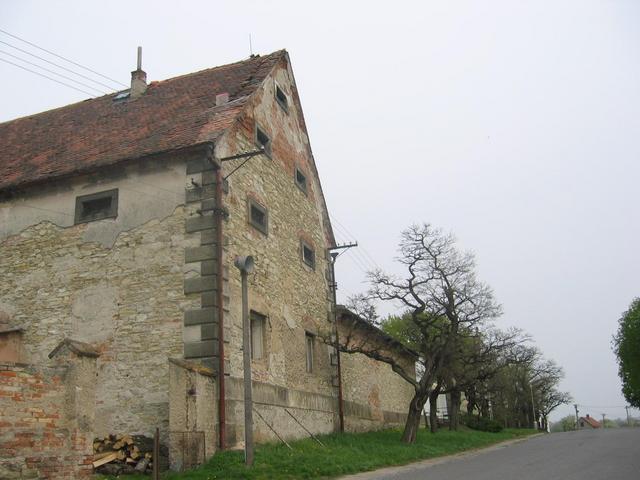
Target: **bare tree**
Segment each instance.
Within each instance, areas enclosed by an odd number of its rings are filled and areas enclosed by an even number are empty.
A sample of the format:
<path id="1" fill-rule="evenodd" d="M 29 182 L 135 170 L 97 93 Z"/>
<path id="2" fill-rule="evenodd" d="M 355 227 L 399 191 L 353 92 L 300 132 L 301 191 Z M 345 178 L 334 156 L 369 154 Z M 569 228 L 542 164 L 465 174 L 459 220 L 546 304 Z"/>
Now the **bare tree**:
<path id="1" fill-rule="evenodd" d="M 489 321 L 499 316 L 501 311 L 489 287 L 476 279 L 474 255 L 458 251 L 453 236 L 444 233 L 428 224 L 412 226 L 402 232 L 397 260 L 407 271 L 403 277 L 388 274 L 380 270 L 371 271 L 368 275 L 371 287 L 367 298 L 394 302 L 408 313 L 415 338 L 411 347 L 420 355 L 418 360 L 422 375 L 418 378 L 392 358 L 371 345 L 352 343 L 346 338 L 340 338 L 341 350 L 348 352 L 358 352 L 391 364 L 392 368 L 414 387 L 414 395 L 410 403 L 402 441 L 408 443 L 415 442 L 424 406 L 442 378 L 446 366 L 455 357 L 458 344 L 465 335 L 476 332 Z"/>

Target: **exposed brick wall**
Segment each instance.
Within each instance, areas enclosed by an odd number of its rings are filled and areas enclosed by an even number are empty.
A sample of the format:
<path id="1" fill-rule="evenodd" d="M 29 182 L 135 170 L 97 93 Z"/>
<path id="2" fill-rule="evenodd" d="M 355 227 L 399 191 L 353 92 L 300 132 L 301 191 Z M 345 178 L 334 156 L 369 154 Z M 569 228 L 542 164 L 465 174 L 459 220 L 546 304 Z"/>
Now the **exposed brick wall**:
<path id="1" fill-rule="evenodd" d="M 29 479 L 33 478 L 54 479 L 66 479 L 89 478 L 92 472 L 92 432 L 82 432 L 68 413 L 75 403 L 70 398 L 77 386 L 68 366 L 37 368 L 28 365 L 4 363 L 0 365 L 0 479 Z"/>

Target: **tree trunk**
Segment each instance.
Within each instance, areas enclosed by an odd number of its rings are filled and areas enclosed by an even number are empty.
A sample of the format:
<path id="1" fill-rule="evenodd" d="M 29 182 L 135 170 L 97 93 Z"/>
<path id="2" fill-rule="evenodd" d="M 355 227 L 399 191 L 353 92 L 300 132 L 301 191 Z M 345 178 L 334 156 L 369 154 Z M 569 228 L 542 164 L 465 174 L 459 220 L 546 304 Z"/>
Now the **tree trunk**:
<path id="1" fill-rule="evenodd" d="M 472 415 L 476 406 L 476 393 L 474 388 L 470 388 L 464 393 L 466 393 L 467 399 L 467 407 L 466 405 L 467 413 L 468 415 Z"/>
<path id="2" fill-rule="evenodd" d="M 458 389 L 454 388 L 450 394 L 450 398 L 449 425 L 449 431 L 457 431 L 459 424 L 459 415 L 461 400 L 461 393 Z"/>
<path id="3" fill-rule="evenodd" d="M 438 430 L 437 407 L 437 399 L 439 395 L 440 391 L 439 386 L 431 392 L 429 396 L 430 414 L 430 429 L 431 433 L 436 433 Z"/>
<path id="4" fill-rule="evenodd" d="M 423 393 L 416 393 L 410 403 L 409 410 L 405 426 L 401 440 L 404 443 L 411 444 L 415 443 L 417 432 L 419 428 L 422 416 L 422 412 L 427 399 L 427 395 Z"/>

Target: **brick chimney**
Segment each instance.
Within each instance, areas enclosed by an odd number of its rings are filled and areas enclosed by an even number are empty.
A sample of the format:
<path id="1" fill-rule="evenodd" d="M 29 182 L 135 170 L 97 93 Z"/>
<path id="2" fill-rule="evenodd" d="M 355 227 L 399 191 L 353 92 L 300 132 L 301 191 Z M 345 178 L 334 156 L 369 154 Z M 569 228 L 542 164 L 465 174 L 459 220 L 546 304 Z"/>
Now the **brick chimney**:
<path id="1" fill-rule="evenodd" d="M 147 88 L 146 77 L 146 72 L 141 69 L 142 57 L 142 47 L 139 46 L 137 52 L 137 69 L 131 73 L 131 79 L 130 98 L 137 98 L 144 94 Z"/>

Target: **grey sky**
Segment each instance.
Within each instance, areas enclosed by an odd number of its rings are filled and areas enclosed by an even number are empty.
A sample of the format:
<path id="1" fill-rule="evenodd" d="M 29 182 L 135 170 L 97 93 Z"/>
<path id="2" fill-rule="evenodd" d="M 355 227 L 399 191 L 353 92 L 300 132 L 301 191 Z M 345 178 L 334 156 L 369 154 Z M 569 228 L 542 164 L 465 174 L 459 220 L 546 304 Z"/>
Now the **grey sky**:
<path id="1" fill-rule="evenodd" d="M 572 392 L 578 403 L 599 408 L 581 408 L 582 413 L 623 417 L 625 409 L 604 409 L 599 406 L 624 406 L 610 342 L 619 315 L 640 292 L 638 277 L 640 266 L 638 202 L 640 112 L 640 3 L 633 1 L 531 1 L 316 2 L 157 2 L 59 2 L 7 1 L 0 3 L 0 27 L 125 83 L 135 66 L 135 46 L 144 46 L 144 68 L 153 81 L 248 57 L 248 34 L 252 34 L 254 53 L 265 53 L 286 47 L 290 54 L 323 187 L 339 241 L 357 239 L 362 247 L 339 258 L 340 298 L 365 289 L 363 271 L 376 264 L 391 270 L 399 232 L 412 222 L 427 221 L 454 232 L 463 247 L 476 251 L 481 278 L 492 285 L 506 312 L 498 324 L 519 326 L 531 333 L 544 353 L 564 366 L 567 376 L 561 387 Z M 1 62 L 0 122 L 87 98 L 79 93 Z M 2 33 L 0 39 L 42 55 Z M 23 55 L 0 42 L 0 51 Z M 555 417 L 571 412 L 565 407 Z"/>

